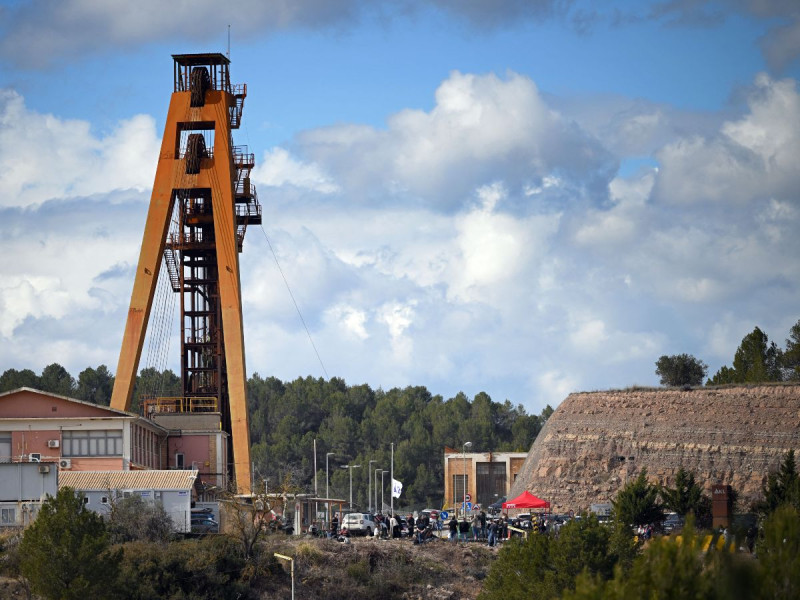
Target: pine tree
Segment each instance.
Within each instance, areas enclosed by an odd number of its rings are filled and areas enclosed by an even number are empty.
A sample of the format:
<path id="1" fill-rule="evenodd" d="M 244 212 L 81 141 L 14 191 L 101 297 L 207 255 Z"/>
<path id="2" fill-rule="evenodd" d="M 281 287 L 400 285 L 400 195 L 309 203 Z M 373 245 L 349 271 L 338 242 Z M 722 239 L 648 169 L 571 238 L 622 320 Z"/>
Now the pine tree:
<path id="1" fill-rule="evenodd" d="M 65 487 L 58 491 L 56 497 L 49 496 L 42 506 L 35 522 L 25 531 L 20 547 L 22 573 L 29 580 L 34 591 L 46 598 L 56 598 L 60 600 L 81 600 L 87 598 L 110 597 L 109 592 L 116 580 L 121 551 L 111 553 L 105 525 L 100 516 L 85 508 L 82 495 L 77 497 L 73 489 Z"/>
<path id="2" fill-rule="evenodd" d="M 647 482 L 647 471 L 645 467 L 635 480 L 626 484 L 618 493 L 616 499 L 612 502 L 614 509 L 615 519 L 627 525 L 638 526 L 659 523 L 664 520 L 663 508 L 659 501 L 659 488 Z"/>

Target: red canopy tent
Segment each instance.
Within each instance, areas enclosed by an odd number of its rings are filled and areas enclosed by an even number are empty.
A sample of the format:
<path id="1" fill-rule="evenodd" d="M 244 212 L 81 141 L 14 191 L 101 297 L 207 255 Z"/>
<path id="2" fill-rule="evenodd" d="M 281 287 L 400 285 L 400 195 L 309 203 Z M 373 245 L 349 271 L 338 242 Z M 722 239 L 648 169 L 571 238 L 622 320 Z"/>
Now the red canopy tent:
<path id="1" fill-rule="evenodd" d="M 511 509 L 520 509 L 525 508 L 529 509 L 534 508 L 550 508 L 550 503 L 539 498 L 527 490 L 520 495 L 502 504 L 502 508 L 506 510 Z"/>

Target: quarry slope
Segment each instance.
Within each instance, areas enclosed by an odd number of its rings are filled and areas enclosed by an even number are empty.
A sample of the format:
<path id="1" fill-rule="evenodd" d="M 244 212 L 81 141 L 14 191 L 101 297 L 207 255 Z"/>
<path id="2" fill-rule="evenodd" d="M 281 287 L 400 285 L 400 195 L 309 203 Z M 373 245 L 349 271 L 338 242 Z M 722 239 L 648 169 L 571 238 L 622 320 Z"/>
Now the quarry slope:
<path id="1" fill-rule="evenodd" d="M 762 485 L 768 473 L 777 469 L 782 458 L 789 449 L 800 450 L 800 384 L 763 385 L 686 389 L 632 389 L 620 391 L 577 393 L 569 395 L 551 416 L 533 444 L 512 488 L 511 498 L 527 490 L 552 502 L 554 512 L 585 510 L 592 503 L 609 502 L 626 482 L 634 478 L 646 467 L 649 480 L 663 484 L 672 484 L 676 472 L 681 466 L 694 472 L 708 492 L 714 483 L 731 484 L 739 494 L 740 507 L 746 508 L 761 496 Z"/>

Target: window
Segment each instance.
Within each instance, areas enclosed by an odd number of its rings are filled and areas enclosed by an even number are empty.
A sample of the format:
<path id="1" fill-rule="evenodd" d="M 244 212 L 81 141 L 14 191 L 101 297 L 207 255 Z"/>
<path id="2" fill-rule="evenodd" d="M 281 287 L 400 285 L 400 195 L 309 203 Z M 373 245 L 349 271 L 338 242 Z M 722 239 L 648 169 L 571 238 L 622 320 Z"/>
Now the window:
<path id="1" fill-rule="evenodd" d="M 464 500 L 465 489 L 468 489 L 468 484 L 469 482 L 468 475 L 460 474 L 453 474 L 453 489 L 454 493 L 453 502 L 460 505 Z"/>
<path id="2" fill-rule="evenodd" d="M 175 456 L 175 465 L 176 469 L 184 469 L 184 454 L 182 453 L 176 453 Z"/>
<path id="3" fill-rule="evenodd" d="M 493 502 L 498 498 L 506 495 L 506 462 L 479 462 L 476 466 L 476 497 L 474 500 L 482 505 L 487 505 Z"/>
<path id="4" fill-rule="evenodd" d="M 101 504 L 105 504 L 104 505 L 109 503 L 108 498 L 107 496 L 102 496 L 101 499 Z"/>
<path id="5" fill-rule="evenodd" d="M 70 457 L 93 456 L 121 456 L 123 452 L 122 430 L 99 430 L 97 431 L 62 431 L 62 441 L 63 447 L 62 456 Z"/>
<path id="6" fill-rule="evenodd" d="M 2 508 L 0 511 L 0 525 L 16 525 L 16 508 Z"/>
<path id="7" fill-rule="evenodd" d="M 10 432 L 0 432 L 0 462 L 11 462 L 12 450 L 12 438 Z"/>
<path id="8" fill-rule="evenodd" d="M 85 505 L 89 503 L 89 498 L 87 496 L 83 496 L 82 499 L 84 505 L 85 503 Z"/>

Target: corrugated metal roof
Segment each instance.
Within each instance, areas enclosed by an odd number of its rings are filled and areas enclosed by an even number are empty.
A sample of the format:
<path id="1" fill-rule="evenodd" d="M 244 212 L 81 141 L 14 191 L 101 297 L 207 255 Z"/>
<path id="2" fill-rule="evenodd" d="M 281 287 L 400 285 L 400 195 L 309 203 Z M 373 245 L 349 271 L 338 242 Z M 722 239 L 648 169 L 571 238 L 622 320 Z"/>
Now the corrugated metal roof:
<path id="1" fill-rule="evenodd" d="M 59 488 L 70 487 L 79 491 L 94 491 L 127 489 L 136 490 L 188 490 L 192 488 L 198 474 L 198 470 L 139 470 L 135 471 L 59 471 Z"/>

